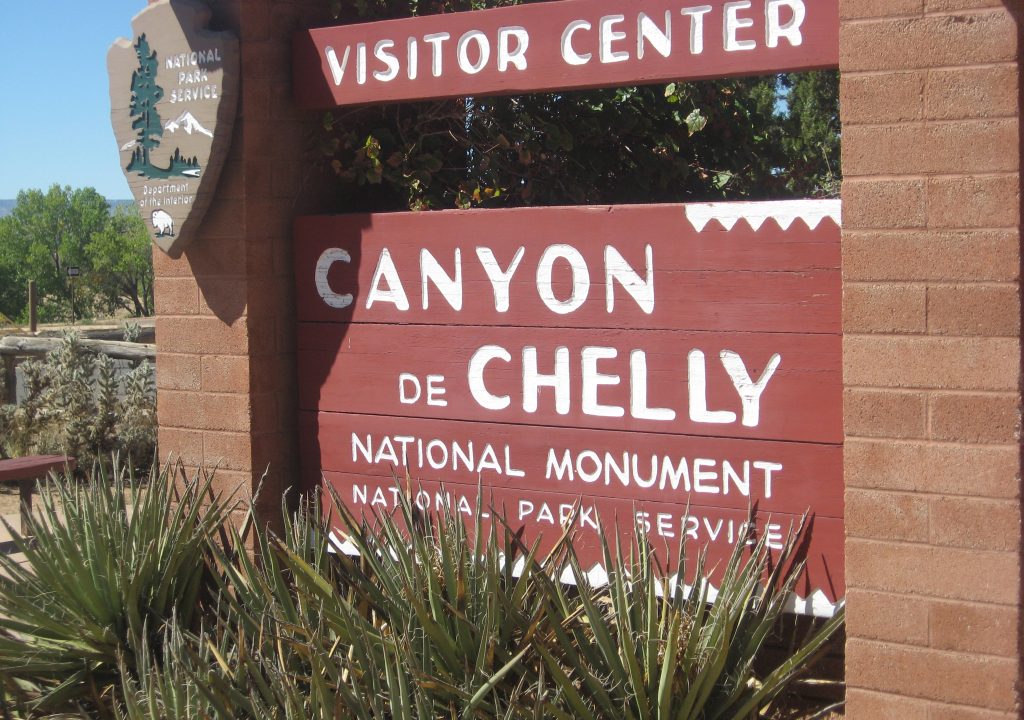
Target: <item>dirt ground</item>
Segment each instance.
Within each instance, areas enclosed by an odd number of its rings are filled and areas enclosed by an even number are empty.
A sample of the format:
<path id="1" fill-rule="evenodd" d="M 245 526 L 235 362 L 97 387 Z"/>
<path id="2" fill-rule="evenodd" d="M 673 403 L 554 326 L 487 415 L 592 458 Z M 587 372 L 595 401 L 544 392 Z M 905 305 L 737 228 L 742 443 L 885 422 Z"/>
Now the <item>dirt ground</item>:
<path id="1" fill-rule="evenodd" d="M 18 490 L 16 486 L 5 486 L 0 486 L 0 515 L 10 515 L 18 513 L 20 507 Z"/>

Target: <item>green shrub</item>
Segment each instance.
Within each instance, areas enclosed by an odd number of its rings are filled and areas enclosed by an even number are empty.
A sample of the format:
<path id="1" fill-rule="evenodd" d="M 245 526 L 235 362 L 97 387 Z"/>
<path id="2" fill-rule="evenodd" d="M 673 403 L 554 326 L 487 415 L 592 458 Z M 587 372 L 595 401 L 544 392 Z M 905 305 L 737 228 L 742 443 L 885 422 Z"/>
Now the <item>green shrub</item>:
<path id="1" fill-rule="evenodd" d="M 156 447 L 156 409 L 151 366 L 145 361 L 118 382 L 112 359 L 85 349 L 77 335 L 70 333 L 65 335 L 57 349 L 49 353 L 44 360 L 24 362 L 21 367 L 24 373 L 27 394 L 21 405 L 0 407 L 0 454 L 19 456 L 34 454 L 67 454 L 77 459 L 80 468 L 89 468 L 96 462 L 110 458 L 114 452 L 136 467 L 145 468 L 151 463 Z"/>
<path id="2" fill-rule="evenodd" d="M 143 675 L 153 653 L 159 653 L 167 627 L 191 628 L 198 621 L 205 590 L 212 587 L 207 560 L 217 531 L 224 525 L 230 506 L 221 501 L 201 503 L 210 491 L 210 479 L 190 481 L 175 490 L 170 467 L 150 477 L 145 486 L 134 483 L 131 469 L 114 460 L 112 476 L 101 467 L 86 485 L 60 480 L 48 483 L 38 516 L 29 520 L 28 530 L 35 542 L 27 542 L 9 527 L 27 563 L 0 553 L 0 683 L 38 709 L 58 708 L 72 700 L 102 707 L 109 689 L 123 678 Z"/>
<path id="3" fill-rule="evenodd" d="M 15 717 L 43 717 L 60 711 L 88 717 L 149 718 L 356 718 L 367 720 L 466 718 L 586 718 L 603 719 L 756 718 L 811 660 L 842 622 L 842 611 L 822 625 L 780 665 L 758 673 L 754 661 L 774 630 L 799 568 L 784 573 L 795 547 L 791 541 L 767 572 L 768 552 L 762 541 L 750 548 L 741 541 L 725 569 L 715 603 L 708 603 L 706 582 L 689 587 L 666 579 L 641 534 L 632 549 L 604 548 L 610 581 L 601 588 L 563 584 L 565 570 L 583 578 L 569 531 L 543 554 L 495 515 L 488 526 L 479 513 L 469 524 L 455 511 L 424 517 L 405 498 L 396 514 L 356 519 L 333 497 L 330 524 L 317 502 L 285 515 L 280 537 L 253 522 L 252 512 L 232 516 L 230 500 L 209 497 L 210 479 L 194 480 L 176 495 L 167 470 L 139 491 L 121 473 L 113 479 L 99 476 L 83 488 L 56 483 L 57 500 L 66 507 L 64 520 L 52 502 L 32 529 L 38 539 L 24 566 L 0 559 L 0 640 L 0 700 Z M 704 576 L 704 554 L 677 556 L 685 578 Z M 343 527 L 356 556 L 330 552 L 332 527 Z"/>

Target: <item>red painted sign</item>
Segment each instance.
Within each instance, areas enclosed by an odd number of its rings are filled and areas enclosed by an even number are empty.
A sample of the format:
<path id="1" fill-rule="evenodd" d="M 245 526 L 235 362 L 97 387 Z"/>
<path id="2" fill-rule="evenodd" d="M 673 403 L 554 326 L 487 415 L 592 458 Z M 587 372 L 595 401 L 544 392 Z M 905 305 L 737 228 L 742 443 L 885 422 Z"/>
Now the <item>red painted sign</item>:
<path id="1" fill-rule="evenodd" d="M 729 550 L 752 505 L 757 529 L 776 545 L 808 509 L 815 514 L 805 592 L 834 600 L 843 594 L 841 354 L 838 202 L 799 202 L 593 207 L 302 217 L 296 224 L 298 356 L 304 471 L 311 483 L 325 476 L 349 503 L 386 509 L 395 505 L 392 472 L 425 483 L 417 500 L 429 508 L 447 493 L 455 505 L 475 505 L 479 480 L 489 500 L 526 528 L 555 531 L 579 501 L 578 529 L 596 550 L 596 518 L 625 532 L 637 524 L 662 546 L 687 538 L 710 547 L 714 558 Z"/>
<path id="2" fill-rule="evenodd" d="M 299 106 L 321 108 L 354 104 L 588 88 L 838 67 L 838 3 L 833 0 L 712 0 L 705 5 L 663 1 L 564 0 L 503 8 L 307 30 L 296 33 L 293 45 L 294 95 Z"/>

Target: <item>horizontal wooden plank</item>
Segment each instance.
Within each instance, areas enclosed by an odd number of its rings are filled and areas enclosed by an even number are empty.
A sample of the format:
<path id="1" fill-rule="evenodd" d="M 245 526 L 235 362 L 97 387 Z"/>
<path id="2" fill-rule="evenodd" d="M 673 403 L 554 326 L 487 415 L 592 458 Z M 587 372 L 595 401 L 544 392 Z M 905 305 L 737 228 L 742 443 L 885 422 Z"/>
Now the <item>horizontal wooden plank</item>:
<path id="1" fill-rule="evenodd" d="M 743 511 L 753 504 L 763 512 L 799 515 L 812 509 L 819 517 L 843 517 L 842 450 L 840 446 L 618 432 L 344 414 L 304 412 L 300 416 L 301 456 L 314 481 L 324 471 L 388 478 L 408 474 L 412 479 L 473 484 L 479 479 L 486 487 L 547 492 L 552 491 L 642 501 L 665 501 Z"/>
<path id="2" fill-rule="evenodd" d="M 545 549 L 561 535 L 561 524 L 579 508 L 573 527 L 577 532 L 577 546 L 584 569 L 602 561 L 599 526 L 613 548 L 616 535 L 627 549 L 635 526 L 643 527 L 666 567 L 676 555 L 679 541 L 687 536 L 689 562 L 693 562 L 698 549 L 706 547 L 712 582 L 716 582 L 748 519 L 747 512 L 679 503 L 649 502 L 507 488 L 488 488 L 482 491 L 484 510 L 489 516 L 492 508 L 500 512 L 514 529 L 523 528 L 528 543 L 538 538 Z M 406 485 L 378 477 L 325 471 L 323 478 L 358 516 L 370 510 L 386 513 L 393 511 L 405 491 L 423 512 L 435 512 L 447 505 L 469 521 L 476 510 L 478 487 L 474 484 L 417 482 Z M 814 517 L 803 548 L 808 570 L 794 590 L 804 598 L 821 589 L 832 602 L 845 595 L 843 555 L 843 523 L 839 519 Z M 801 516 L 760 512 L 755 517 L 755 534 L 769 536 L 769 547 L 776 551 L 792 530 L 800 526 Z"/>
<path id="3" fill-rule="evenodd" d="M 81 339 L 79 343 L 83 349 L 100 354 L 104 354 L 116 359 L 126 359 L 136 361 L 148 360 L 155 361 L 156 355 L 156 344 L 148 344 L 102 340 Z M 59 338 L 9 336 L 0 339 L 0 355 L 27 356 L 41 356 L 58 349 L 63 341 Z"/>
<path id="4" fill-rule="evenodd" d="M 74 470 L 76 466 L 76 460 L 62 455 L 46 455 L 44 456 L 31 456 L 0 460 L 0 482 L 9 482 L 42 478 L 50 472 L 61 472 L 67 470 Z"/>
<path id="5" fill-rule="evenodd" d="M 324 108 L 349 104 L 576 89 L 838 67 L 838 3 L 834 0 L 753 0 L 747 4 L 716 0 L 690 6 L 667 0 L 640 0 L 626 3 L 609 0 L 568 0 L 504 8 L 314 29 L 296 33 L 293 42 L 294 99 L 301 107 Z"/>
<path id="6" fill-rule="evenodd" d="M 344 325 L 298 324 L 299 402 L 304 410 L 692 435 L 841 443 L 841 340 L 840 336 L 600 329 L 434 327 L 360 324 Z M 755 384 L 767 377 L 755 408 L 743 402 L 723 354 L 740 366 L 743 377 Z M 557 357 L 565 357 L 562 405 L 553 390 L 528 371 L 534 352 L 536 372 L 554 377 Z M 488 349 L 509 355 L 482 363 Z M 419 385 L 407 378 L 403 374 L 415 375 Z M 443 390 L 428 391 L 428 383 Z"/>
<path id="7" fill-rule="evenodd" d="M 840 230 L 832 220 L 824 220 L 812 230 L 800 219 L 784 230 L 770 218 L 756 231 L 743 221 L 727 231 L 715 221 L 699 232 L 686 218 L 684 205 L 588 207 L 301 217 L 295 224 L 297 314 L 300 321 L 627 328 L 820 333 L 840 333 Z M 551 248 L 567 246 L 577 253 L 587 278 L 578 308 L 566 313 L 555 313 L 542 297 L 538 271 Z M 551 294 L 560 301 L 573 297 L 575 276 L 568 259 L 561 257 L 551 263 Z M 649 268 L 653 287 L 648 306 L 627 293 L 614 270 L 619 259 L 645 283 Z M 424 251 L 451 278 L 459 278 L 458 294 L 447 297 L 433 280 L 423 279 Z M 401 308 L 372 290 L 398 290 L 378 275 L 382 264 L 390 261 L 409 307 Z M 324 281 L 329 292 L 351 297 L 351 304 L 328 303 L 322 295 Z M 491 277 L 515 268 L 505 287 Z M 323 257 L 326 275 L 318 287 L 317 271 Z M 345 253 L 330 262 L 332 247 Z"/>

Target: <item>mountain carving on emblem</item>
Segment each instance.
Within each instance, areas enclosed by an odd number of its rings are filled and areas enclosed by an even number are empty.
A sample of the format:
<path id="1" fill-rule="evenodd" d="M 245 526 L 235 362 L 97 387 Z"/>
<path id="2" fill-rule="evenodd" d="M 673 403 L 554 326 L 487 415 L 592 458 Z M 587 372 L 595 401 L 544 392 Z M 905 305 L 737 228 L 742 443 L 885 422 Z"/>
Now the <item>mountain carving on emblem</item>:
<path id="1" fill-rule="evenodd" d="M 184 130 L 187 134 L 199 133 L 212 138 L 214 134 L 204 127 L 189 111 L 186 111 L 177 118 L 165 124 L 164 129 L 169 132 L 173 133 L 180 129 Z"/>

